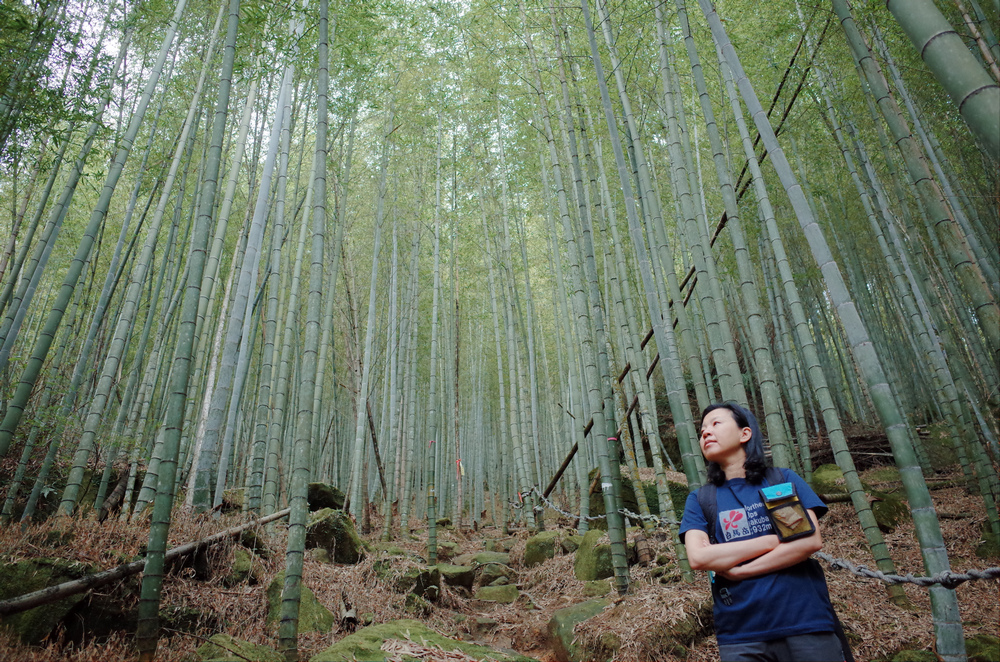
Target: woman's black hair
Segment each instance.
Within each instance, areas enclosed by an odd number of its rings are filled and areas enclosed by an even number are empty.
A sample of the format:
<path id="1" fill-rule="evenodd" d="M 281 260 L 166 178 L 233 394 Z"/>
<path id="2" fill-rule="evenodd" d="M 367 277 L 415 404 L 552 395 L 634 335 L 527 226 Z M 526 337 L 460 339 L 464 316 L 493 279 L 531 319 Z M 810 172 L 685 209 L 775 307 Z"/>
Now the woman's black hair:
<path id="1" fill-rule="evenodd" d="M 765 476 L 767 465 L 763 443 L 763 436 L 755 417 L 751 411 L 733 402 L 713 403 L 705 408 L 701 415 L 702 424 L 707 415 L 712 411 L 719 409 L 725 409 L 730 412 L 739 428 L 751 428 L 751 437 L 744 445 L 746 456 L 744 466 L 747 483 L 758 484 L 762 482 Z M 708 481 L 720 487 L 726 480 L 725 473 L 718 463 L 709 460 L 706 465 Z"/>

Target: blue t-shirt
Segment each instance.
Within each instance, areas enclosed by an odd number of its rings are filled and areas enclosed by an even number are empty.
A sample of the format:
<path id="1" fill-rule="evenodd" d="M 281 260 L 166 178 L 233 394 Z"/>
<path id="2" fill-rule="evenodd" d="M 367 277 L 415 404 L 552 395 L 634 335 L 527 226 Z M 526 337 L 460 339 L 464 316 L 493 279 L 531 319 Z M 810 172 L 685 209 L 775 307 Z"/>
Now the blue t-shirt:
<path id="1" fill-rule="evenodd" d="M 713 587 L 715 628 L 718 644 L 731 644 L 766 641 L 794 635 L 835 631 L 835 617 L 821 569 L 813 562 L 806 560 L 788 568 L 741 581 L 732 581 L 715 574 Z M 717 518 L 715 534 L 719 543 L 753 538 L 774 533 L 758 491 L 769 484 L 766 478 L 762 484 L 752 485 L 742 478 L 729 479 L 717 489 Z M 812 509 L 820 518 L 828 509 L 805 481 L 791 470 L 782 468 L 785 480 L 793 483 L 801 501 L 806 509 Z M 706 521 L 695 491 L 687 499 L 680 529 L 682 539 L 686 532 L 693 529 L 708 532 Z M 728 606 L 717 594 L 724 588 L 728 590 Z"/>

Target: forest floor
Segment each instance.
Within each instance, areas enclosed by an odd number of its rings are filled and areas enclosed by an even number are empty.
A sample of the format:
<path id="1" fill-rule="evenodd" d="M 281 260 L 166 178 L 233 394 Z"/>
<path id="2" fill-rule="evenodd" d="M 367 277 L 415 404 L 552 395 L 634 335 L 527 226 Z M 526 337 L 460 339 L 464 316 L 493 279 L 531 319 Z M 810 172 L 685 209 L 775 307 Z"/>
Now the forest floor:
<path id="1" fill-rule="evenodd" d="M 528 531 L 512 531 L 511 567 L 517 571 L 518 602 L 504 605 L 480 601 L 447 586 L 422 621 L 442 633 L 498 649 L 509 649 L 545 662 L 555 661 L 546 630 L 553 611 L 585 600 L 584 583 L 575 579 L 572 554 L 560 554 L 528 570 L 522 563 Z M 672 560 L 658 578 L 650 567 L 632 566 L 630 594 L 613 598 L 608 609 L 577 627 L 578 640 L 597 652 L 610 641 L 619 646 L 614 661 L 680 660 L 714 662 L 719 656 L 710 627 L 697 628 L 685 644 L 686 659 L 664 635 L 671 624 L 705 613 L 710 600 L 707 578 L 701 572 L 693 585 L 681 582 L 666 535 L 651 537 L 655 555 L 667 554 Z M 191 568 L 171 574 L 164 583 L 162 604 L 208 613 L 202 631 L 165 633 L 160 642 L 158 661 L 192 661 L 195 649 L 221 627 L 231 636 L 274 647 L 275 628 L 266 624 L 266 586 L 284 566 L 284 556 L 276 553 L 263 563 L 261 580 L 255 585 L 223 586 L 221 579 L 231 566 L 236 542 L 214 545 L 208 557 L 214 578 L 197 581 Z M 882 583 L 826 569 L 832 600 L 853 643 L 857 661 L 889 660 L 899 649 L 931 649 L 933 640 L 928 590 L 905 584 L 909 607 L 892 604 Z M 22 531 L 17 527 L 0 528 L 0 550 L 9 559 L 60 557 L 107 569 L 139 554 L 146 541 L 145 527 L 109 522 L 100 525 L 88 519 L 43 523 Z M 353 565 L 323 564 L 307 556 L 303 579 L 320 601 L 337 613 L 338 598 L 346 597 L 359 615 L 378 623 L 414 616 L 404 609 L 404 597 L 376 574 L 374 554 Z M 975 552 L 985 518 L 982 501 L 956 486 L 932 492 L 954 571 L 997 565 L 998 559 L 977 559 Z M 104 662 L 135 657 L 132 631 L 71 644 L 59 637 L 32 648 L 16 642 L 0 627 L 0 660 Z M 826 554 L 874 566 L 851 504 L 835 502 L 821 522 Z M 957 588 L 965 636 L 997 633 L 1000 611 L 997 581 L 971 581 Z M 925 574 L 912 525 L 908 519 L 885 537 L 899 573 Z M 177 517 L 170 530 L 171 545 L 200 539 L 237 522 L 235 515 L 218 518 Z M 506 537 L 492 526 L 478 529 L 439 529 L 438 538 L 456 543 L 460 553 L 481 552 L 487 539 Z M 303 661 L 350 633 L 336 621 L 330 634 L 306 633 L 298 638 Z M 102 596 L 126 603 L 137 602 L 137 581 L 104 590 Z M 419 555 L 426 551 L 426 533 L 417 532 L 393 541 Z M 272 550 L 284 549 L 284 527 L 275 527 L 265 535 Z M 474 627 L 477 617 L 497 622 L 487 633 Z M 547 529 L 569 525 L 548 511 Z M 902 492 L 898 483 L 884 483 L 878 489 Z M 379 528 L 363 538 L 377 543 Z"/>

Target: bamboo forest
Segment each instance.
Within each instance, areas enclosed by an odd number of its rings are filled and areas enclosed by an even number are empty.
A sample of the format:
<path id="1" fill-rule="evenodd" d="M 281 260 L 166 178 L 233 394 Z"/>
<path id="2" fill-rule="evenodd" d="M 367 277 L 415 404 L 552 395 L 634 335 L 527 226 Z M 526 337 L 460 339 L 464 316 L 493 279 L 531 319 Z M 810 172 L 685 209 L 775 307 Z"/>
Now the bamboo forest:
<path id="1" fill-rule="evenodd" d="M 0 0 L 0 659 L 14 661 L 630 661 L 720 661 L 718 589 L 679 528 L 688 503 L 697 508 L 718 464 L 706 460 L 701 412 L 714 403 L 732 402 L 757 416 L 767 464 L 795 472 L 825 514 L 799 562 L 823 571 L 847 659 L 868 662 L 998 662 L 1000 655 L 1000 0 L 256 0 Z"/>

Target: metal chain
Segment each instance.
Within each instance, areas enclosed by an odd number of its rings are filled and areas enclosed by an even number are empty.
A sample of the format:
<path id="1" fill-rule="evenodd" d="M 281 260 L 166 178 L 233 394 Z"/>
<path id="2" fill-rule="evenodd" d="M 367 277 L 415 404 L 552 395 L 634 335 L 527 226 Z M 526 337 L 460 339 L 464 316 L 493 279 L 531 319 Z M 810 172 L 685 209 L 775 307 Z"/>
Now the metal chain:
<path id="1" fill-rule="evenodd" d="M 951 590 L 967 581 L 1000 579 L 1000 567 L 991 567 L 984 570 L 969 569 L 964 573 L 957 573 L 949 571 L 940 572 L 932 576 L 915 576 L 909 572 L 905 575 L 886 574 L 877 570 L 872 570 L 864 565 L 857 565 L 845 559 L 837 558 L 818 551 L 816 556 L 830 565 L 833 570 L 846 570 L 857 576 L 879 580 L 890 585 L 909 583 L 924 587 L 928 587 L 938 584 Z M 509 502 L 513 509 L 523 509 L 524 498 L 533 494 L 537 495 L 546 506 L 560 514 L 571 519 L 579 519 L 587 522 L 605 519 L 607 515 L 583 516 L 565 511 L 543 495 L 534 485 L 528 490 L 518 493 L 519 503 Z M 622 508 L 618 512 L 634 520 L 651 521 L 658 527 L 680 524 L 676 520 L 653 515 L 643 516 Z M 534 506 L 535 511 L 542 510 L 542 506 Z"/>
<path id="2" fill-rule="evenodd" d="M 571 519 L 577 519 L 589 522 L 606 519 L 607 515 L 584 516 L 563 510 L 545 496 L 537 487 L 533 486 L 528 490 L 518 493 L 519 503 L 509 502 L 512 508 L 517 509 L 523 508 L 523 502 L 524 498 L 533 494 L 537 495 L 546 506 L 560 514 Z M 650 514 L 646 516 L 638 514 L 623 508 L 618 510 L 619 513 L 632 519 L 647 522 L 652 522 L 658 527 L 665 527 L 671 525 L 679 525 L 678 521 L 673 519 Z M 541 506 L 534 506 L 535 511 L 543 510 Z"/>
<path id="3" fill-rule="evenodd" d="M 949 571 L 941 572 L 929 577 L 923 576 L 917 577 L 909 573 L 905 575 L 893 575 L 870 569 L 864 565 L 856 565 L 847 560 L 832 557 L 827 554 L 819 552 L 816 556 L 830 564 L 832 569 L 844 569 L 858 576 L 877 579 L 891 585 L 910 583 L 920 586 L 929 587 L 935 584 L 940 584 L 945 588 L 952 589 L 967 581 L 985 579 L 1000 579 L 1000 567 L 991 567 L 984 570 L 968 570 L 964 573 L 956 573 Z"/>

